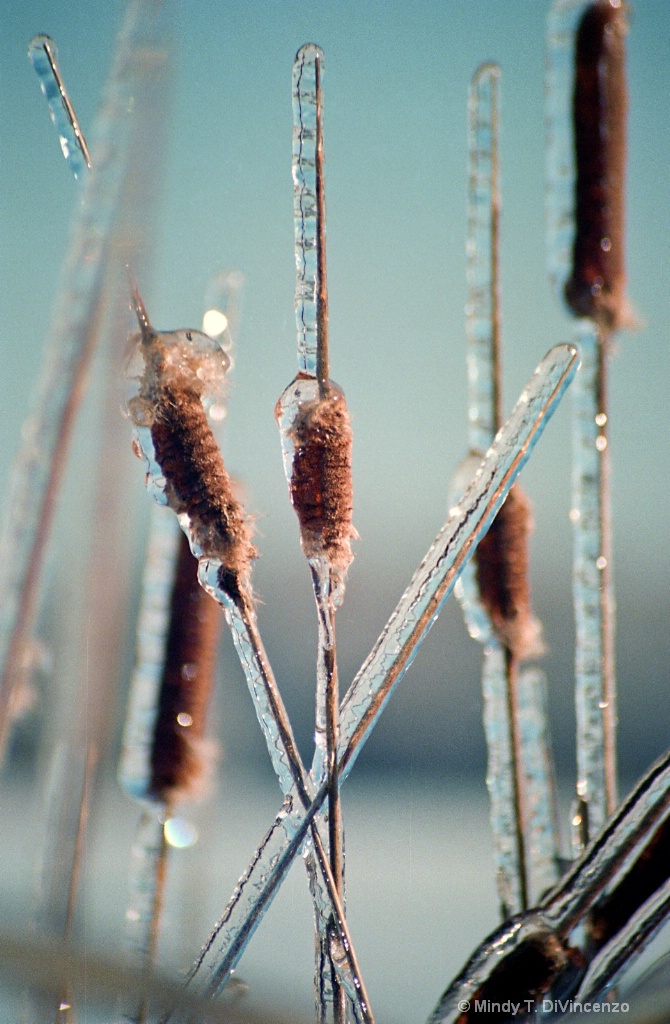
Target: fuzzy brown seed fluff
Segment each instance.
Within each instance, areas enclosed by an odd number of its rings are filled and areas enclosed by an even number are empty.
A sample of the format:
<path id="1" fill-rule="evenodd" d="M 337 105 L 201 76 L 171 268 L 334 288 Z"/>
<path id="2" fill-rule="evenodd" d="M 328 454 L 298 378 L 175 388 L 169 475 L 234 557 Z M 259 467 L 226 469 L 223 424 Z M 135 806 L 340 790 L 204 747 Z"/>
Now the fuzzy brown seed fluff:
<path id="1" fill-rule="evenodd" d="M 528 545 L 532 522 L 530 502 L 518 485 L 514 485 L 487 533 L 479 543 L 475 556 L 477 581 L 481 600 L 489 616 L 496 636 L 515 658 L 522 659 L 540 653 L 540 627 L 531 610 L 528 574 Z"/>
<path id="2" fill-rule="evenodd" d="M 307 558 L 325 556 L 333 569 L 343 575 L 352 561 L 351 540 L 358 536 L 352 524 L 353 496 L 351 465 L 353 435 L 345 399 L 342 393 L 333 389 L 327 397 L 302 403 L 290 434 L 294 443 L 294 456 L 290 486 L 290 496 L 299 519 L 302 547 Z"/>
<path id="3" fill-rule="evenodd" d="M 599 0 L 587 7 L 576 32 L 573 110 L 575 165 L 575 229 L 571 275 L 565 286 L 565 299 L 575 315 L 593 317 L 607 332 L 632 323 L 634 318 L 625 295 L 626 285 L 624 223 L 627 95 L 625 68 L 625 37 L 627 30 L 625 5 Z"/>
<path id="4" fill-rule="evenodd" d="M 222 614 L 218 604 L 200 587 L 197 577 L 197 561 L 192 554 L 186 537 L 182 534 L 171 596 L 170 615 L 164 665 L 150 760 L 150 793 L 155 798 L 170 805 L 179 799 L 196 795 L 206 781 L 211 758 L 204 736 L 207 712 L 214 680 L 219 631 Z"/>
<path id="5" fill-rule="evenodd" d="M 203 556 L 221 559 L 224 570 L 239 580 L 247 580 L 251 561 L 257 553 L 251 542 L 251 526 L 240 504 L 234 496 L 232 480 L 228 474 L 199 397 L 193 389 L 177 381 L 167 381 L 155 389 L 155 418 L 151 426 L 151 435 L 157 461 L 166 480 L 166 494 L 169 505 L 176 514 L 188 514 L 193 540 L 201 548 Z"/>

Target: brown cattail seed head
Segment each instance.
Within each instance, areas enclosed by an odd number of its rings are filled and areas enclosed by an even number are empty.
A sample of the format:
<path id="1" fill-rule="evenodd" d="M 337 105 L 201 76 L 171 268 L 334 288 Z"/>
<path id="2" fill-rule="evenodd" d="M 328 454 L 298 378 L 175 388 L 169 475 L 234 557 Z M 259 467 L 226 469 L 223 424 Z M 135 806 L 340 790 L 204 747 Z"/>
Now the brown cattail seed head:
<path id="1" fill-rule="evenodd" d="M 333 571 L 343 577 L 353 558 L 350 541 L 357 536 L 352 523 L 353 497 L 351 466 L 353 435 L 344 394 L 332 384 L 326 397 L 302 401 L 289 431 L 294 450 L 290 481 L 290 496 L 299 520 L 303 551 L 307 559 L 325 557 Z"/>
<path id="2" fill-rule="evenodd" d="M 541 652 L 540 626 L 532 613 L 530 603 L 528 542 L 532 526 L 530 502 L 518 485 L 514 485 L 487 533 L 479 543 L 475 555 L 477 580 L 481 600 L 490 618 L 495 635 L 514 657 L 521 660 Z"/>
<path id="3" fill-rule="evenodd" d="M 625 5 L 607 0 L 598 0 L 586 8 L 576 32 L 573 110 L 575 164 L 575 229 L 571 275 L 565 286 L 565 299 L 575 315 L 591 317 L 608 332 L 632 323 L 634 316 L 625 295 L 626 284 L 624 222 L 627 96 L 625 69 L 625 39 L 627 28 Z"/>
<path id="4" fill-rule="evenodd" d="M 196 796 L 205 783 L 212 760 L 210 746 L 204 738 L 206 719 L 214 679 L 221 613 L 219 606 L 199 585 L 197 577 L 197 561 L 191 553 L 186 537 L 181 535 L 171 597 L 169 627 L 150 758 L 149 795 L 170 805 L 178 799 Z"/>

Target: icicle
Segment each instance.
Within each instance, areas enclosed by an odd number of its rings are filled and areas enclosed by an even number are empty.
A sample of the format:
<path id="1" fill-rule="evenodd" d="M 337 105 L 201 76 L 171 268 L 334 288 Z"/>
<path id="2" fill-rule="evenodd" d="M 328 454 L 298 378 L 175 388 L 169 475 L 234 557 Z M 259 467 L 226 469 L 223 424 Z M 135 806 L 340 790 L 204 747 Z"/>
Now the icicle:
<path id="1" fill-rule="evenodd" d="M 64 84 L 58 65 L 58 58 L 56 45 L 50 37 L 45 35 L 37 35 L 30 42 L 28 54 L 38 76 L 43 94 L 47 100 L 52 121 L 56 129 L 63 154 L 75 178 L 82 185 L 87 170 L 92 166 L 87 144 Z"/>
<path id="2" fill-rule="evenodd" d="M 353 682 L 340 707 L 340 741 L 338 747 L 340 782 L 345 780 L 395 686 L 400 681 L 482 535 L 492 520 L 576 371 L 577 355 L 570 346 L 558 346 L 546 356 L 525 388 L 509 420 L 501 430 L 474 480 L 429 550 L 372 651 Z M 247 941 L 272 900 L 308 830 L 311 818 L 319 812 L 327 796 L 327 787 L 323 785 L 307 811 L 290 795 L 252 860 L 223 915 L 210 936 L 188 979 L 197 982 L 208 995 L 215 996 L 234 967 Z"/>

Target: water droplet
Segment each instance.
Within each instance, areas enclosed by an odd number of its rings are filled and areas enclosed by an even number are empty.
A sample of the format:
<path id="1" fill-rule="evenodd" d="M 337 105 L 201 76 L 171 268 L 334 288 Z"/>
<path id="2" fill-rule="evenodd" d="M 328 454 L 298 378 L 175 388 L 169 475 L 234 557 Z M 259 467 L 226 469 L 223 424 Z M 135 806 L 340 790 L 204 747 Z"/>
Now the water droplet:
<path id="1" fill-rule="evenodd" d="M 597 569 L 602 570 L 607 566 L 607 559 L 601 555 L 596 561 L 596 565 Z"/>
<path id="2" fill-rule="evenodd" d="M 581 511 L 577 508 L 570 509 L 569 518 L 571 522 L 578 522 L 581 517 Z"/>
<path id="3" fill-rule="evenodd" d="M 193 718 L 188 713 L 184 712 L 180 712 L 177 716 L 177 723 L 181 726 L 185 728 L 190 727 L 193 723 Z"/>
<path id="4" fill-rule="evenodd" d="M 607 438 L 603 435 L 599 435 L 596 439 L 596 446 L 597 450 L 601 452 L 605 450 L 607 446 Z"/>
<path id="5" fill-rule="evenodd" d="M 603 237 L 600 242 L 601 248 L 604 252 L 610 252 L 612 244 L 610 237 Z"/>
<path id="6" fill-rule="evenodd" d="M 195 679 L 197 675 L 197 666 L 193 663 L 186 663 L 182 665 L 180 674 L 182 678 L 187 681 L 191 681 Z"/>
<path id="7" fill-rule="evenodd" d="M 600 426 L 604 426 L 607 422 L 607 415 L 603 412 L 599 412 L 595 417 L 595 421 L 596 425 Z"/>
<path id="8" fill-rule="evenodd" d="M 198 841 L 198 832 L 194 825 L 182 818 L 173 817 L 167 819 L 164 826 L 164 833 L 166 841 L 170 846 L 179 849 L 184 849 L 192 846 Z"/>
<path id="9" fill-rule="evenodd" d="M 221 310 L 212 308 L 207 310 L 203 317 L 203 331 L 211 337 L 215 338 L 223 333 L 228 326 L 228 318 Z"/>

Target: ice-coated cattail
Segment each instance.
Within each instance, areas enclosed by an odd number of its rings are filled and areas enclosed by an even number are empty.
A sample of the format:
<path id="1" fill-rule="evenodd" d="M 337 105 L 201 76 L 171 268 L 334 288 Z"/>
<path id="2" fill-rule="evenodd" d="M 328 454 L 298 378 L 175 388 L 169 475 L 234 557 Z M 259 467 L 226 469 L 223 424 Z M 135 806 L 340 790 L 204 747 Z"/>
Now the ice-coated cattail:
<path id="1" fill-rule="evenodd" d="M 619 0 L 598 0 L 586 7 L 576 31 L 573 112 L 575 175 L 575 229 L 572 256 L 572 269 L 564 291 L 567 304 L 576 315 L 590 317 L 608 332 L 630 324 L 634 318 L 626 296 L 624 221 L 627 97 L 625 67 L 626 5 Z"/>
<path id="2" fill-rule="evenodd" d="M 234 492 L 234 487 L 209 424 L 203 400 L 210 398 L 222 385 L 230 360 L 216 341 L 198 331 L 155 332 L 151 326 L 139 294 L 135 288 L 134 303 L 141 329 L 137 347 L 143 361 L 138 376 L 140 387 L 139 394 L 128 403 L 129 414 L 138 431 L 139 452 L 149 463 L 148 481 L 151 488 L 160 492 L 159 502 L 168 505 L 187 527 L 191 546 L 195 556 L 220 563 L 218 576 L 223 590 L 235 601 L 241 600 L 241 590 L 247 590 L 250 565 L 257 552 L 251 541 L 251 524 Z"/>
<path id="3" fill-rule="evenodd" d="M 357 536 L 352 523 L 353 499 L 351 464 L 353 436 L 349 414 L 343 392 L 337 385 L 331 383 L 327 396 L 302 399 L 295 394 L 295 415 L 284 427 L 293 445 L 293 458 L 289 470 L 290 497 L 298 517 L 303 551 L 308 560 L 324 556 L 331 568 L 340 578 L 344 576 L 352 560 L 351 540 Z M 313 378 L 299 379 L 288 390 L 316 391 Z M 284 409 L 284 395 L 276 407 L 276 417 L 282 426 Z"/>
<path id="4" fill-rule="evenodd" d="M 528 543 L 532 525 L 531 503 L 519 486 L 514 485 L 487 533 L 480 542 L 475 555 L 476 573 L 480 600 L 486 610 L 497 638 L 517 661 L 539 654 L 541 650 L 541 628 L 531 609 L 529 580 Z"/>

